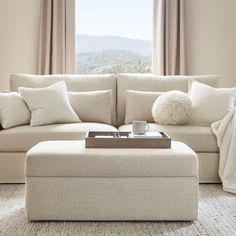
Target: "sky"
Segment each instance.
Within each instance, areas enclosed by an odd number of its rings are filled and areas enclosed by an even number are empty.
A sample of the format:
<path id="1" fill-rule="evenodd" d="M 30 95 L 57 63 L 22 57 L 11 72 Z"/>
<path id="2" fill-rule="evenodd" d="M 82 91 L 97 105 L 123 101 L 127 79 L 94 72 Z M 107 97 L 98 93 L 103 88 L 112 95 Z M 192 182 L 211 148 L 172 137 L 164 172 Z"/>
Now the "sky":
<path id="1" fill-rule="evenodd" d="M 152 36 L 152 0 L 76 0 L 76 34 L 84 34 L 100 36 L 110 35 L 117 36 L 139 39 L 151 40 Z"/>

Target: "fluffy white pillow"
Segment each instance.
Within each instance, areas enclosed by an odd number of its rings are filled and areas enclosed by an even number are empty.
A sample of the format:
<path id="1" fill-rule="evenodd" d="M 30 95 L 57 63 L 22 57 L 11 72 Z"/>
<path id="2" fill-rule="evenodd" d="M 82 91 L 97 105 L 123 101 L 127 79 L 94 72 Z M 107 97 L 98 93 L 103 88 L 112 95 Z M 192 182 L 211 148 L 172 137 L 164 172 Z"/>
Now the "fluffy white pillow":
<path id="1" fill-rule="evenodd" d="M 76 114 L 71 106 L 67 96 L 67 90 L 65 82 L 62 81 L 45 88 L 27 88 L 19 87 L 19 92 L 27 104 L 31 112 L 31 119 L 30 126 L 37 126 L 58 123 L 66 123 L 81 122 L 79 118 Z"/>
<path id="2" fill-rule="evenodd" d="M 163 93 L 161 92 L 156 92 L 142 91 L 126 90 L 126 105 L 125 124 L 133 123 L 131 122 L 134 120 L 144 120 L 148 122 L 154 122 L 152 115 L 152 108 L 153 104 L 158 97 Z"/>
<path id="3" fill-rule="evenodd" d="M 152 109 L 152 114 L 155 121 L 160 124 L 178 125 L 182 125 L 187 123 L 190 116 L 191 108 L 191 101 L 187 94 L 183 92 L 179 91 L 169 91 L 171 92 L 166 92 L 164 93 L 159 97 L 157 99 L 154 103 Z"/>
<path id="4" fill-rule="evenodd" d="M 21 125 L 29 124 L 31 115 L 29 110 L 26 104 L 20 95 L 16 92 L 11 92 L 7 93 L 0 93 L 0 121 L 2 128 L 6 129 Z"/>
<path id="5" fill-rule="evenodd" d="M 99 91 L 77 92 L 68 92 L 68 97 L 71 105 L 74 110 L 83 122 L 95 122 L 102 123 L 111 124 L 112 116 L 112 90 L 103 90 Z"/>
<path id="6" fill-rule="evenodd" d="M 230 111 L 234 109 L 236 97 L 236 88 L 219 88 L 217 89 L 201 83 L 197 82 L 192 82 L 192 85 L 190 93 L 190 98 L 192 102 L 192 109 L 191 113 L 190 124 L 205 125 L 209 125 L 216 121 L 220 120 Z"/>

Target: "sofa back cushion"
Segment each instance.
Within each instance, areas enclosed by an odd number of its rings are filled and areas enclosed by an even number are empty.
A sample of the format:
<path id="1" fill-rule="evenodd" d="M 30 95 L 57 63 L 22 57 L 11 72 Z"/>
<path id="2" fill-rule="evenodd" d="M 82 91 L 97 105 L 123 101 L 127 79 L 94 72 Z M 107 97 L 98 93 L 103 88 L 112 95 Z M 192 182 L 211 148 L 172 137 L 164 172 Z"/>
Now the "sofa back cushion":
<path id="1" fill-rule="evenodd" d="M 112 90 L 112 124 L 115 125 L 116 123 L 116 75 L 41 75 L 19 74 L 13 74 L 10 79 L 10 87 L 11 91 L 17 91 L 19 87 L 23 87 L 38 88 L 46 87 L 59 81 L 65 81 L 67 86 L 68 91 L 77 92 L 104 90 Z"/>
<path id="2" fill-rule="evenodd" d="M 212 75 L 206 76 L 156 76 L 148 74 L 119 74 L 117 80 L 117 119 L 118 125 L 124 124 L 125 118 L 125 90 L 131 90 L 157 92 L 164 92 L 172 90 L 179 90 L 185 92 L 189 92 L 189 86 L 190 82 L 194 80 L 208 85 L 214 87 L 220 87 L 220 77 Z M 138 104 L 141 106 L 143 104 Z"/>

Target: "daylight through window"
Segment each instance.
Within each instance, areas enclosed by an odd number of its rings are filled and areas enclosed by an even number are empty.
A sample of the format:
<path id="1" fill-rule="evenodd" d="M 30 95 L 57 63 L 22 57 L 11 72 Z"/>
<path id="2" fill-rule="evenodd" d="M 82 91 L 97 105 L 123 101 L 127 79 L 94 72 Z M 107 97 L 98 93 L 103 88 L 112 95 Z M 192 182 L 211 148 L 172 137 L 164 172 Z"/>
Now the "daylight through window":
<path id="1" fill-rule="evenodd" d="M 151 72 L 151 49 L 152 27 L 152 0 L 77 0 L 76 5 L 76 34 L 77 46 L 76 50 L 77 62 L 77 73 L 82 74 L 105 73 L 147 73 Z"/>

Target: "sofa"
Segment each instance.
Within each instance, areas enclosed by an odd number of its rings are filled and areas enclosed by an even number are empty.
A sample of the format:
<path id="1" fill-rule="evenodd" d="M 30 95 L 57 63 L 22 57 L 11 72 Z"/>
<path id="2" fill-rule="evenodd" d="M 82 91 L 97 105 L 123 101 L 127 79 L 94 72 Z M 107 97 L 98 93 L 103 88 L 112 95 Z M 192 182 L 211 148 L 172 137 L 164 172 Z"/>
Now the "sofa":
<path id="1" fill-rule="evenodd" d="M 80 140 L 84 139 L 86 132 L 91 130 L 104 131 L 131 131 L 133 125 L 129 124 L 125 124 L 126 100 L 125 91 L 129 90 L 157 92 L 164 92 L 172 90 L 179 90 L 185 92 L 189 92 L 189 84 L 194 80 L 215 87 L 220 87 L 220 77 L 212 75 L 208 76 L 156 76 L 148 74 L 129 74 L 107 75 L 39 75 L 13 74 L 10 79 L 10 91 L 17 91 L 19 87 L 29 87 L 36 88 L 45 87 L 62 80 L 66 82 L 68 91 L 83 91 L 112 90 L 112 123 L 110 124 L 87 122 L 63 124 L 57 124 L 33 127 L 26 125 L 0 130 L 0 183 L 24 183 L 25 179 L 24 174 L 24 168 L 26 152 L 35 145 L 41 141 L 56 140 Z M 173 125 L 159 125 L 155 123 L 149 123 L 150 131 L 164 131 L 170 135 L 174 140 L 183 142 L 193 149 L 197 154 L 199 162 L 199 179 L 200 183 L 219 183 L 220 181 L 218 174 L 219 158 L 219 151 L 215 137 L 210 126 L 186 125 L 181 126 Z"/>

